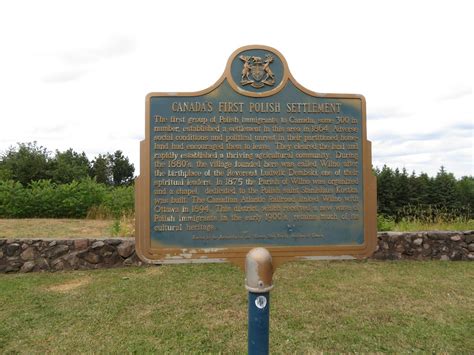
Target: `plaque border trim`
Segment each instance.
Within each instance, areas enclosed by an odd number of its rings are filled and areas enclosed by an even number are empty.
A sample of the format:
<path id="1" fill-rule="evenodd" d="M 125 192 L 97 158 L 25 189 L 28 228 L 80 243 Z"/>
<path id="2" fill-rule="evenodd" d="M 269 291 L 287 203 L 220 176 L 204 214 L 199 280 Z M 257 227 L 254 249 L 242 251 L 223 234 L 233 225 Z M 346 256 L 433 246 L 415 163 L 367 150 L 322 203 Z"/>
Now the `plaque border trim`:
<path id="1" fill-rule="evenodd" d="M 150 199 L 151 193 L 150 170 L 150 106 L 151 98 L 159 97 L 200 96 L 207 94 L 220 86 L 226 79 L 234 91 L 246 96 L 259 97 L 267 97 L 273 95 L 285 87 L 288 80 L 300 90 L 308 95 L 320 98 L 359 99 L 361 103 L 362 150 L 363 162 L 362 171 L 363 191 L 364 241 L 362 245 L 290 246 L 275 247 L 271 246 L 264 246 L 270 251 L 275 267 L 284 262 L 292 260 L 325 259 L 352 259 L 369 257 L 375 250 L 377 243 L 376 216 L 376 178 L 372 172 L 371 142 L 367 140 L 366 117 L 366 101 L 364 96 L 356 94 L 317 93 L 304 87 L 296 81 L 289 70 L 286 60 L 280 52 L 273 48 L 261 45 L 248 45 L 240 48 L 233 52 L 228 61 L 224 73 L 211 87 L 195 92 L 151 92 L 146 97 L 145 122 L 145 139 L 140 142 L 140 174 L 135 181 L 135 212 L 136 216 L 135 227 L 136 252 L 140 259 L 146 263 L 161 264 L 194 263 L 230 262 L 242 267 L 247 253 L 253 246 L 246 246 L 219 248 L 174 248 L 170 247 L 156 248 L 151 246 L 150 229 Z M 278 55 L 284 65 L 284 78 L 276 88 L 262 93 L 257 93 L 239 89 L 231 77 L 230 67 L 237 54 L 248 49 L 259 49 L 268 50 Z"/>

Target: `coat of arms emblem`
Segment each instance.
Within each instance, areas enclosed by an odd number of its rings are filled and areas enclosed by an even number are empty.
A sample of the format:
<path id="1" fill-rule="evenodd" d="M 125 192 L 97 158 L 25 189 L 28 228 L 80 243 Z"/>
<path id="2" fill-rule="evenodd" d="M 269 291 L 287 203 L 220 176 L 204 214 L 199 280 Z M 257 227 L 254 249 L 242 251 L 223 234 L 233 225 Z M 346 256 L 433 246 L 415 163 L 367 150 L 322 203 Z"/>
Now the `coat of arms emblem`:
<path id="1" fill-rule="evenodd" d="M 258 89 L 263 87 L 266 85 L 273 86 L 275 82 L 275 76 L 270 67 L 270 65 L 274 59 L 272 55 L 266 54 L 264 59 L 258 56 L 250 56 L 242 55 L 238 57 L 243 61 L 243 67 L 241 75 L 241 79 L 240 83 L 242 86 L 249 85 L 253 87 Z"/>

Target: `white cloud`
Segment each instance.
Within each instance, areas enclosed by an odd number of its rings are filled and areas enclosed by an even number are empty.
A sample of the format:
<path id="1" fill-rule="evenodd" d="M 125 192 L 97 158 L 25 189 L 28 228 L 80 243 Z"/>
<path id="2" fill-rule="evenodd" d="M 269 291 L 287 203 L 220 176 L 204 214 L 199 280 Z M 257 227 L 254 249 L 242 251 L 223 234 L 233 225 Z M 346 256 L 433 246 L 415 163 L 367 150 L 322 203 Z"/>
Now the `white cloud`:
<path id="1" fill-rule="evenodd" d="M 45 0 L 40 1 L 2 2 L 0 6 L 0 31 L 2 35 L 2 64 L 0 68 L 0 121 L 0 151 L 12 144 L 42 139 L 39 143 L 52 150 L 72 148 L 92 155 L 120 149 L 138 166 L 139 139 L 144 135 L 144 100 L 147 93 L 155 91 L 197 91 L 212 85 L 221 75 L 229 55 L 240 46 L 258 43 L 274 47 L 283 53 L 295 78 L 304 86 L 316 92 L 343 92 L 363 94 L 367 98 L 368 138 L 373 141 L 373 164 L 404 167 L 435 173 L 441 164 L 459 176 L 473 173 L 472 50 L 470 33 L 474 32 L 469 2 L 405 1 L 372 2 L 368 1 L 309 2 L 305 1 L 274 1 L 268 4 L 269 12 L 255 15 L 239 1 L 146 1 L 133 3 L 122 1 L 82 1 L 78 4 Z M 58 131 L 53 127 L 66 127 Z"/>
<path id="2" fill-rule="evenodd" d="M 42 80 L 46 83 L 63 83 L 76 80 L 83 76 L 87 72 L 83 71 L 72 70 L 70 71 L 66 71 L 51 73 L 44 76 Z"/>

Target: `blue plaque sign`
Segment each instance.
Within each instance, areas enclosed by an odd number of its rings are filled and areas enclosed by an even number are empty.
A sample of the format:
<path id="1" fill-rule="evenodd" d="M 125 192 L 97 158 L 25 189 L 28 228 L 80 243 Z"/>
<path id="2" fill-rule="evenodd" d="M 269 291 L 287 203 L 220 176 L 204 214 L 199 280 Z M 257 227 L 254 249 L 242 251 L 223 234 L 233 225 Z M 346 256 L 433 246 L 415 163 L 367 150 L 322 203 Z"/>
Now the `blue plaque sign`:
<path id="1" fill-rule="evenodd" d="M 375 178 L 371 172 L 370 142 L 366 138 L 365 98 L 361 95 L 343 94 L 319 94 L 303 88 L 291 75 L 284 57 L 275 49 L 264 46 L 246 46 L 235 51 L 229 59 L 224 75 L 212 87 L 197 93 L 150 93 L 146 100 L 146 135 L 141 144 L 141 171 L 136 183 L 136 216 L 137 252 L 143 260 L 158 263 L 231 261 L 240 264 L 250 248 L 262 245 L 271 252 L 275 263 L 297 258 L 346 257 L 363 257 L 372 254 L 376 244 L 375 213 Z"/>

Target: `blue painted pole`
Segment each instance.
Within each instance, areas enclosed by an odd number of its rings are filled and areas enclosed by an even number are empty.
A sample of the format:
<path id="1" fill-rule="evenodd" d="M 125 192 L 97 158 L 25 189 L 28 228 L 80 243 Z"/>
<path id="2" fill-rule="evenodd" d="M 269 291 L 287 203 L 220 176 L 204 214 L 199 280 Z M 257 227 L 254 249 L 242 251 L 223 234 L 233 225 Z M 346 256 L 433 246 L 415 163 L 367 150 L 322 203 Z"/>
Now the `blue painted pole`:
<path id="1" fill-rule="evenodd" d="M 264 248 L 258 247 L 249 251 L 246 257 L 245 264 L 245 271 L 246 275 L 245 282 L 245 286 L 248 291 L 248 355 L 265 355 L 269 354 L 269 325 L 270 303 L 270 291 L 273 287 L 272 279 L 274 271 L 270 252 Z"/>
<path id="2" fill-rule="evenodd" d="M 269 326 L 270 292 L 260 293 L 249 292 L 248 302 L 249 300 L 248 309 L 248 355 L 258 355 L 269 354 Z"/>

